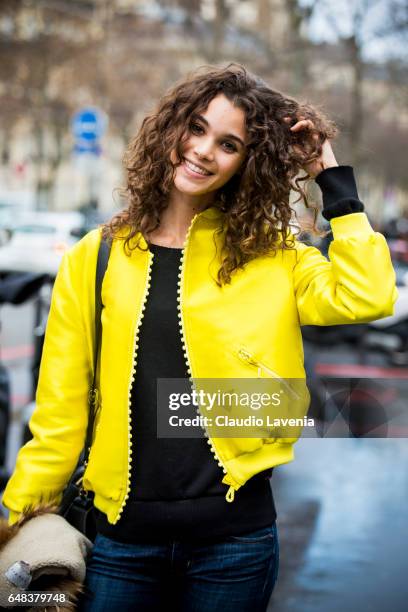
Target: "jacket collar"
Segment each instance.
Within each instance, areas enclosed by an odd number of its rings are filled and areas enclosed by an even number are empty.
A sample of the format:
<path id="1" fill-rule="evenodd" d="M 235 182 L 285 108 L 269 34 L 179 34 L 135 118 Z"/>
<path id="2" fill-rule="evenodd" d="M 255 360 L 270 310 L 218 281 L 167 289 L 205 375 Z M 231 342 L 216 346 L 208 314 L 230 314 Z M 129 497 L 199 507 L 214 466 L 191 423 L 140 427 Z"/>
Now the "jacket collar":
<path id="1" fill-rule="evenodd" d="M 220 221 L 225 214 L 218 207 L 214 206 L 210 206 L 201 212 L 196 215 L 197 218 L 203 218 L 210 221 Z M 133 240 L 137 240 L 140 236 L 140 245 L 143 250 L 147 249 L 147 243 L 143 236 L 139 233 L 137 233 Z"/>
<path id="2" fill-rule="evenodd" d="M 214 206 L 211 206 L 206 209 L 200 213 L 197 215 L 208 219 L 220 219 L 224 214 L 218 207 Z"/>

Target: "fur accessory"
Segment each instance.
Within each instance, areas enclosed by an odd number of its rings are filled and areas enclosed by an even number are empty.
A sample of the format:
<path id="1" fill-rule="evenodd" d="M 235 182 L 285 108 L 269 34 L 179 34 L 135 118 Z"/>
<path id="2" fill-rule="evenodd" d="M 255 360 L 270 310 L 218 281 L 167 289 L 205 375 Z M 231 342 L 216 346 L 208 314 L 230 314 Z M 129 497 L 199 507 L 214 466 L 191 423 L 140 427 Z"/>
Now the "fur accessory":
<path id="1" fill-rule="evenodd" d="M 28 612 L 42 612 L 54 610 L 61 612 L 71 612 L 75 610 L 78 596 L 82 593 L 86 570 L 86 559 L 92 548 L 92 542 L 59 515 L 57 506 L 48 504 L 25 509 L 18 521 L 9 526 L 7 519 L 0 519 L 0 607 L 7 609 L 16 607 L 8 601 L 9 596 L 38 591 L 57 594 L 68 593 L 69 601 L 65 603 L 50 602 L 42 607 L 28 605 L 24 608 L 19 604 L 20 610 Z"/>

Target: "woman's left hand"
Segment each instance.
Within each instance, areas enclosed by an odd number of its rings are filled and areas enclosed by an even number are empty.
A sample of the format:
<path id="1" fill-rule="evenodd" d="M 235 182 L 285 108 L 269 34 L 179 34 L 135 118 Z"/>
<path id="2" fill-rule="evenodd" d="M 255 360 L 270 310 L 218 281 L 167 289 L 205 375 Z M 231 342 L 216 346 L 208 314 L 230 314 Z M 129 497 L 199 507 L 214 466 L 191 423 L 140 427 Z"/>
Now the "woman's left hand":
<path id="1" fill-rule="evenodd" d="M 329 140 L 327 138 L 322 144 L 322 151 L 320 156 L 315 160 L 302 166 L 306 173 L 313 178 L 315 178 L 322 171 L 330 167 L 338 166 L 338 163 L 336 159 Z M 289 129 L 293 132 L 298 132 L 302 130 L 314 128 L 313 123 L 310 119 L 301 119 Z M 314 133 L 313 138 L 317 140 L 318 135 Z M 298 145 L 294 145 L 294 148 L 299 148 Z"/>

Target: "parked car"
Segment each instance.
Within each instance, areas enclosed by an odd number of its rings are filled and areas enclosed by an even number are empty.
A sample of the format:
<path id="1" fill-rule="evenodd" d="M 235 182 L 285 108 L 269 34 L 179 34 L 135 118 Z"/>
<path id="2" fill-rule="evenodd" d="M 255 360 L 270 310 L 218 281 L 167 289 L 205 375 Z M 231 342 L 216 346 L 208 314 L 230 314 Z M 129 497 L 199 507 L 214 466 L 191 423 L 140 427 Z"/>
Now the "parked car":
<path id="1" fill-rule="evenodd" d="M 0 271 L 14 271 L 40 273 L 46 273 L 55 277 L 63 254 L 69 248 L 77 241 L 80 234 L 80 229 L 83 225 L 83 215 L 78 212 L 31 212 L 22 216 L 14 226 L 11 237 L 7 243 L 0 248 Z"/>

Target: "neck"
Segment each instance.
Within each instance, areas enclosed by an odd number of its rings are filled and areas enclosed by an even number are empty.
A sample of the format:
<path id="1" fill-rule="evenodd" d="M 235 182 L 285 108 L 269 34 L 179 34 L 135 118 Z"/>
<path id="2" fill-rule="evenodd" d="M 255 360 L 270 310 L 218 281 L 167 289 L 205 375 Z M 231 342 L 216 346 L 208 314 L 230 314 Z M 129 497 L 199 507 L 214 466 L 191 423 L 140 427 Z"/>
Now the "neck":
<path id="1" fill-rule="evenodd" d="M 161 215 L 160 222 L 160 227 L 150 234 L 149 238 L 153 244 L 157 244 L 165 246 L 183 247 L 188 229 L 194 216 L 207 208 L 211 205 L 213 194 L 204 194 L 201 196 L 189 196 L 173 189 L 169 196 L 169 201 L 168 205 Z"/>

